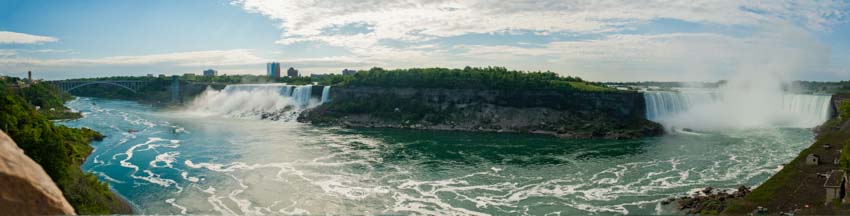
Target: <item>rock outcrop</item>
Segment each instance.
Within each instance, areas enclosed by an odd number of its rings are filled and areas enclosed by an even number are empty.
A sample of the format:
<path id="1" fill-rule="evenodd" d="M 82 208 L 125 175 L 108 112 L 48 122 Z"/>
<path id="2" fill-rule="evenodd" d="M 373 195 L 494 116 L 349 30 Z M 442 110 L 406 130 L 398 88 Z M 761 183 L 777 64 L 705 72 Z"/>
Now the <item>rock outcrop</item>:
<path id="1" fill-rule="evenodd" d="M 7 215 L 68 215 L 75 214 L 75 211 L 64 197 L 61 191 L 42 168 L 40 165 L 25 155 L 22 149 L 20 149 L 14 141 L 0 130 L 0 214 Z"/>
<path id="2" fill-rule="evenodd" d="M 544 134 L 567 138 L 605 138 L 614 139 L 631 138 L 660 135 L 663 131 L 661 126 L 645 119 L 645 102 L 641 93 L 627 91 L 593 92 L 545 90 L 528 90 L 516 91 L 494 90 L 392 88 L 342 86 L 333 88 L 330 93 L 330 102 L 302 113 L 298 121 L 347 127 L 368 127 L 468 131 Z"/>

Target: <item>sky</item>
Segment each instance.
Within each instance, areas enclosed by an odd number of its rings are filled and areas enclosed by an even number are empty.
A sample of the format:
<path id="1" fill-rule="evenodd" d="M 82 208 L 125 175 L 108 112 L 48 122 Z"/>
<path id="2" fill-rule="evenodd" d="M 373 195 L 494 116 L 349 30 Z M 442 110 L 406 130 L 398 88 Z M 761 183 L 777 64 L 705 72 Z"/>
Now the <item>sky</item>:
<path id="1" fill-rule="evenodd" d="M 81 0 L 77 1 L 1 0 L 0 5 L 0 75 L 25 76 L 26 71 L 33 71 L 35 78 L 54 79 L 127 75 L 200 73 L 209 68 L 228 74 L 264 74 L 266 62 L 279 61 L 284 68 L 295 67 L 305 74 L 341 73 L 343 69 L 446 67 L 450 68 L 498 66 L 527 71 L 549 71 L 596 81 L 711 81 L 746 76 L 774 76 L 785 80 L 850 81 L 850 0 L 802 1 L 781 0 L 747 1 L 725 0 L 686 1 L 652 0 L 521 0 L 503 1 L 481 0 L 285 0 L 183 0 L 113 1 Z"/>

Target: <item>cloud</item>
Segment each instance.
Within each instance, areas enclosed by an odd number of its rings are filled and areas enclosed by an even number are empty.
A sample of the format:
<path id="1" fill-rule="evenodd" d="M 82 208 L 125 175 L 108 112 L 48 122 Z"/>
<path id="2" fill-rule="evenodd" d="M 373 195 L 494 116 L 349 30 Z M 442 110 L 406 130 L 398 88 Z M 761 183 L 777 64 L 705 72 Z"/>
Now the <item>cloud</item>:
<path id="1" fill-rule="evenodd" d="M 590 79 L 619 81 L 630 80 L 659 80 L 670 81 L 683 80 L 687 81 L 716 80 L 744 74 L 755 74 L 761 76 L 775 76 L 790 79 L 797 79 L 826 70 L 830 51 L 827 47 L 818 44 L 808 32 L 797 27 L 780 25 L 752 36 L 737 37 L 714 33 L 675 33 L 647 35 L 612 34 L 599 39 L 551 42 L 541 47 L 525 47 L 498 45 L 488 46 L 479 45 L 475 46 L 461 45 L 457 47 L 466 51 L 461 54 L 471 62 L 504 62 L 518 68 L 534 70 L 549 70 L 545 67 L 553 67 L 568 74 L 577 74 Z M 540 68 L 526 62 L 540 61 Z"/>
<path id="2" fill-rule="evenodd" d="M 660 19 L 674 19 L 688 22 L 725 25 L 754 25 L 779 21 L 800 23 L 808 29 L 823 29 L 840 18 L 848 16 L 848 3 L 840 0 L 826 1 L 806 1 L 802 2 L 789 0 L 769 1 L 609 1 L 587 0 L 579 1 L 543 0 L 525 0 L 506 2 L 498 2 L 483 0 L 441 0 L 419 1 L 397 0 L 376 0 L 358 1 L 336 0 L 315 1 L 309 0 L 275 1 L 257 0 L 237 0 L 232 2 L 248 11 L 262 14 L 281 22 L 281 28 L 285 30 L 279 43 L 286 44 L 308 41 L 322 41 L 347 47 L 368 46 L 379 40 L 388 39 L 412 42 L 476 33 L 489 33 L 522 30 L 544 33 L 561 32 L 585 34 L 621 31 L 634 25 Z M 350 25 L 369 25 L 371 33 L 352 35 L 334 34 L 327 30 Z"/>
<path id="3" fill-rule="evenodd" d="M 387 67 L 476 66 L 498 65 L 527 70 L 551 70 L 603 80 L 633 80 L 637 79 L 678 80 L 721 79 L 748 65 L 772 68 L 769 64 L 786 60 L 795 64 L 782 64 L 801 71 L 812 71 L 797 65 L 812 65 L 801 61 L 821 62 L 829 57 L 823 46 L 808 41 L 817 41 L 809 35 L 813 32 L 829 32 L 832 26 L 846 22 L 850 14 L 850 3 L 843 0 L 809 1 L 779 0 L 742 1 L 734 0 L 700 1 L 678 1 L 648 0 L 644 1 L 590 0 L 567 1 L 557 0 L 522 0 L 506 2 L 482 0 L 372 0 L 358 1 L 336 0 L 293 0 L 289 1 L 235 0 L 233 4 L 247 11 L 264 15 L 279 22 L 282 33 L 278 44 L 287 45 L 306 42 L 318 42 L 347 49 L 359 61 Z M 473 34 L 526 35 L 592 35 L 594 39 L 557 39 L 533 46 L 503 43 L 499 45 L 441 44 L 442 39 Z M 638 26 L 655 25 L 657 20 L 674 20 L 693 25 L 717 26 L 721 29 L 744 29 L 748 33 L 710 32 L 683 32 L 659 33 L 633 32 Z M 403 46 L 387 46 L 386 41 L 399 42 Z M 359 29 L 355 32 L 338 31 L 341 29 Z"/>
<path id="4" fill-rule="evenodd" d="M 17 51 L 13 49 L 0 49 L 0 57 L 8 57 L 17 55 Z"/>
<path id="5" fill-rule="evenodd" d="M 82 58 L 48 59 L 12 58 L 0 59 L 0 64 L 13 64 L 39 66 L 67 66 L 90 65 L 135 65 L 158 64 L 169 64 L 177 66 L 220 66 L 235 65 L 258 64 L 269 60 L 255 55 L 252 50 L 244 49 L 235 49 L 233 50 L 221 50 L 181 52 L 159 54 L 128 56 L 116 56 L 100 58 Z"/>
<path id="6" fill-rule="evenodd" d="M 38 44 L 48 42 L 55 42 L 59 40 L 52 37 L 45 36 L 33 35 L 22 33 L 13 32 L 5 31 L 0 31 L 0 44 Z"/>

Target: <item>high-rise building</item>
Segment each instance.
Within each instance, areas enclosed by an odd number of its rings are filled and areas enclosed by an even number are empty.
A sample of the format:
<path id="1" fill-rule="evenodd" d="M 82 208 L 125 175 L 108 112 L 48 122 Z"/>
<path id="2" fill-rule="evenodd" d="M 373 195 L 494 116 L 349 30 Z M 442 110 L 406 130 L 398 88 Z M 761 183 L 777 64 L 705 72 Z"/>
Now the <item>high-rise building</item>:
<path id="1" fill-rule="evenodd" d="M 218 75 L 218 71 L 217 70 L 209 69 L 208 69 L 203 71 L 203 76 L 205 76 L 209 77 L 216 76 Z"/>
<path id="2" fill-rule="evenodd" d="M 299 71 L 291 67 L 287 70 L 287 76 L 292 77 L 299 77 Z"/>
<path id="3" fill-rule="evenodd" d="M 344 69 L 342 72 L 343 75 L 352 75 L 356 74 L 357 71 L 354 70 Z"/>
<path id="4" fill-rule="evenodd" d="M 280 78 L 281 76 L 280 70 L 281 71 L 280 63 L 276 62 L 270 62 L 272 63 L 267 63 L 267 76 L 271 78 Z"/>

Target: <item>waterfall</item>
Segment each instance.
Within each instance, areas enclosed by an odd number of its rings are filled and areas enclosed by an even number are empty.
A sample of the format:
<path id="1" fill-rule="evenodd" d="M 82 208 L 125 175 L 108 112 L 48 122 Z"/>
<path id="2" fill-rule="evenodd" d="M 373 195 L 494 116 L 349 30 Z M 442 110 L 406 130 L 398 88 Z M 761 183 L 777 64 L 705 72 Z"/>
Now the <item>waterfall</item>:
<path id="1" fill-rule="evenodd" d="M 321 99 L 321 103 L 324 103 L 328 101 L 329 99 L 329 95 L 331 86 L 324 86 L 322 93 Z"/>
<path id="2" fill-rule="evenodd" d="M 646 118 L 660 123 L 669 129 L 674 128 L 683 128 L 706 129 L 781 127 L 809 128 L 817 126 L 829 119 L 830 111 L 830 97 L 823 95 L 783 94 L 764 96 L 767 98 L 739 99 L 735 95 L 723 94 L 716 91 L 696 90 L 689 90 L 680 92 L 664 91 L 648 91 L 644 92 L 646 107 Z"/>
<path id="3" fill-rule="evenodd" d="M 718 95 L 713 92 L 696 92 L 684 93 L 665 91 L 649 91 L 644 93 L 646 104 L 646 118 L 652 120 L 658 120 L 667 116 L 680 113 L 687 111 L 692 107 L 697 105 L 711 103 L 716 103 Z"/>
<path id="4" fill-rule="evenodd" d="M 283 120 L 293 120 L 299 113 L 305 109 L 317 106 L 326 101 L 325 97 L 329 92 L 329 87 L 325 87 L 323 90 L 322 100 L 314 99 L 312 96 L 313 85 L 296 86 L 283 84 L 242 84 L 238 85 L 229 85 L 221 90 L 216 90 L 209 88 L 191 102 L 185 111 L 188 114 L 207 116 L 219 116 L 243 118 Z"/>
<path id="5" fill-rule="evenodd" d="M 297 86 L 293 91 L 291 97 L 294 102 L 299 106 L 303 108 L 304 107 L 309 106 L 311 102 L 312 85 L 305 85 L 303 86 Z"/>

